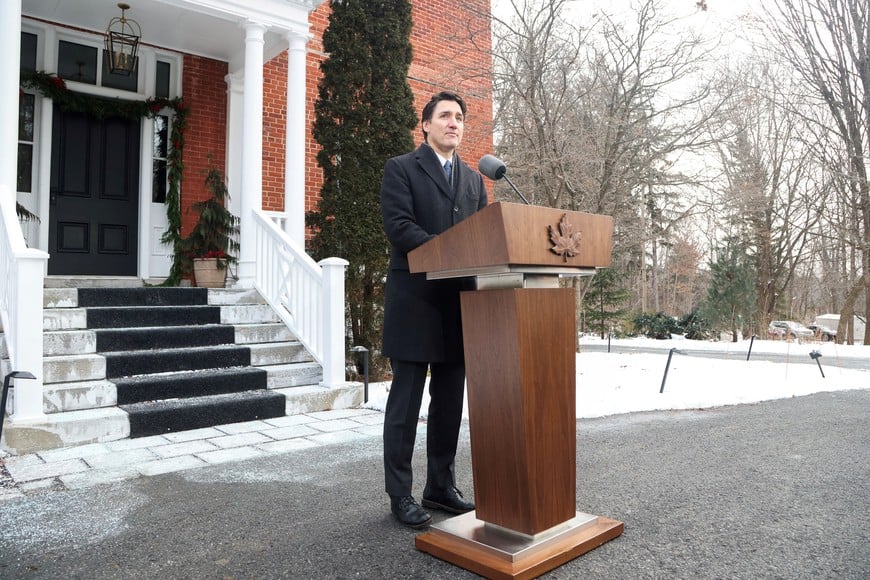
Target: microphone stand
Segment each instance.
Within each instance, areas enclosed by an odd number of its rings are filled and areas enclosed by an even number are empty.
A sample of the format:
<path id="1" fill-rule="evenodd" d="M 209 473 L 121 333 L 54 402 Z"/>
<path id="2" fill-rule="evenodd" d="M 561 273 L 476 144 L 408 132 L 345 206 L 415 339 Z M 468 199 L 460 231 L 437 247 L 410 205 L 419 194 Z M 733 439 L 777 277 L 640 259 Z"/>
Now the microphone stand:
<path id="1" fill-rule="evenodd" d="M 502 176 L 508 182 L 511 187 L 520 198 L 524 201 L 526 205 L 531 205 L 529 201 L 519 190 L 513 183 L 506 174 Z"/>

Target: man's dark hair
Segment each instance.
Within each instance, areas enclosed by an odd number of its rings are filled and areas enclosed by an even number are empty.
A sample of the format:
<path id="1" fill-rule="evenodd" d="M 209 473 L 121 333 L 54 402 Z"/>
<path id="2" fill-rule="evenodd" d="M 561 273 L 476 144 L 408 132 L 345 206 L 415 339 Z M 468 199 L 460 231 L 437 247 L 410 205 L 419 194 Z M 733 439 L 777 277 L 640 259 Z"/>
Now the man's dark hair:
<path id="1" fill-rule="evenodd" d="M 431 121 L 434 110 L 438 103 L 446 100 L 453 101 L 459 104 L 464 119 L 467 113 L 467 107 L 463 98 L 456 93 L 449 91 L 442 91 L 432 96 L 427 104 L 423 108 L 421 116 L 421 122 Z M 423 129 L 424 140 L 427 140 L 429 134 Z"/>

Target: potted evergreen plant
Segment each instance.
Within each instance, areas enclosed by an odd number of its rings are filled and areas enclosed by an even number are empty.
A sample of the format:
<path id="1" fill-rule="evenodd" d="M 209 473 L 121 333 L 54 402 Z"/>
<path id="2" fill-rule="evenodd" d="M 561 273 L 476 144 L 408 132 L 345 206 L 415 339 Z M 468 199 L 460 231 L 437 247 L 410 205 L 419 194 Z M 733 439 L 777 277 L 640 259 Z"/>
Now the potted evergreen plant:
<path id="1" fill-rule="evenodd" d="M 196 287 L 224 287 L 228 268 L 237 261 L 235 256 L 239 248 L 237 238 L 239 231 L 239 218 L 230 212 L 227 206 L 229 195 L 223 176 L 218 169 L 213 168 L 208 171 L 205 181 L 206 187 L 212 193 L 210 197 L 192 204 L 190 210 L 198 213 L 198 219 L 189 235 L 181 240 L 180 245 L 183 260 L 182 271 L 193 274 Z"/>

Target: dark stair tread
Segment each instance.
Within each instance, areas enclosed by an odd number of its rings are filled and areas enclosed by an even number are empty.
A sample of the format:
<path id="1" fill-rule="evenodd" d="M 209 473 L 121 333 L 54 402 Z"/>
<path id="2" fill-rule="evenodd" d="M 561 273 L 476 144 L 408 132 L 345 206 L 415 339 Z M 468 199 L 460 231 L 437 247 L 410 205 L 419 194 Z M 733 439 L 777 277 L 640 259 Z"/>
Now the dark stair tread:
<path id="1" fill-rule="evenodd" d="M 164 399 L 191 398 L 201 396 L 265 389 L 267 384 L 267 371 L 252 367 L 234 367 L 222 369 L 211 369 L 143 375 L 112 380 L 117 390 L 117 401 L 120 406 Z"/>
<path id="2" fill-rule="evenodd" d="M 101 329 L 95 330 L 97 342 L 96 349 L 98 353 L 138 350 L 150 350 L 231 344 L 235 343 L 235 327 L 231 325 L 213 324 L 203 324 L 191 326 L 152 326 L 146 327 Z"/>
<path id="3" fill-rule="evenodd" d="M 238 393 L 138 403 L 118 406 L 128 413 L 131 428 L 130 437 L 133 438 L 201 428 L 217 425 L 280 417 L 285 415 L 286 399 L 282 394 L 266 390 L 256 390 Z"/>
<path id="4" fill-rule="evenodd" d="M 141 287 L 139 288 L 81 288 L 77 290 L 79 307 L 138 306 L 206 305 L 208 301 L 208 288 L 185 288 L 169 287 L 165 288 L 153 287 Z"/>
<path id="5" fill-rule="evenodd" d="M 246 366 L 251 364 L 251 352 L 249 347 L 234 345 L 216 345 L 199 347 L 111 352 L 103 354 L 106 361 L 106 377 L 111 380 L 116 378 L 147 374 Z"/>
<path id="6" fill-rule="evenodd" d="M 189 306 L 139 306 L 117 307 L 90 307 L 86 309 L 87 329 L 99 329 L 141 327 L 221 324 L 221 306 L 191 305 Z"/>

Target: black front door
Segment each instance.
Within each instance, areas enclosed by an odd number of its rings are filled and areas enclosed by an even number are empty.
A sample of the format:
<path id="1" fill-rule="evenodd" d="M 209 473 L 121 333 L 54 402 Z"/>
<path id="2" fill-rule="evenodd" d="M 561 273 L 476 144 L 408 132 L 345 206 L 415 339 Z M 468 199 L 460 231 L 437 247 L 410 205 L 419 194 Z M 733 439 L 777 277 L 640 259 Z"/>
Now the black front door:
<path id="1" fill-rule="evenodd" d="M 49 252 L 48 273 L 54 275 L 82 275 L 137 276 L 139 183 L 140 121 L 118 118 L 96 119 L 80 113 L 61 112 L 55 105 L 53 116 L 49 226 Z"/>

